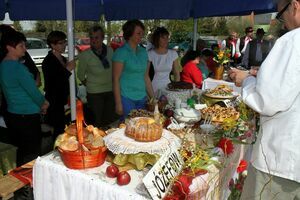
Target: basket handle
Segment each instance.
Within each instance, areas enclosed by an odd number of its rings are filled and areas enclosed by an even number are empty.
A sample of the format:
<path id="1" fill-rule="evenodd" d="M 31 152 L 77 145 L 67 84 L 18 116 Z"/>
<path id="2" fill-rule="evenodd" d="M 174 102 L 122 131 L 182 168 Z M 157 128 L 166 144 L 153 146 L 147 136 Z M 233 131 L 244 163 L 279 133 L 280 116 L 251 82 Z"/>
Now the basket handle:
<path id="1" fill-rule="evenodd" d="M 76 105 L 76 122 L 77 132 L 78 140 L 80 144 L 83 144 L 83 123 L 84 119 L 83 110 L 83 103 L 79 100 L 77 100 Z"/>

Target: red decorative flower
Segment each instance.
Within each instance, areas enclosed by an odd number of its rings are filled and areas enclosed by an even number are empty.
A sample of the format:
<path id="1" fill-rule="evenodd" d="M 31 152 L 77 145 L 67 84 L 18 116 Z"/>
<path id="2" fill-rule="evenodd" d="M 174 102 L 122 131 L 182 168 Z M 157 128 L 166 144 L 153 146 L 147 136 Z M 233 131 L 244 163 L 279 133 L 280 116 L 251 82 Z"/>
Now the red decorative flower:
<path id="1" fill-rule="evenodd" d="M 236 189 L 240 191 L 241 192 L 242 192 L 243 186 L 241 183 L 237 183 L 236 185 Z"/>
<path id="2" fill-rule="evenodd" d="M 246 170 L 248 165 L 246 160 L 241 160 L 238 167 L 237 168 L 237 173 L 241 173 Z"/>
<path id="3" fill-rule="evenodd" d="M 181 197 L 179 198 L 181 199 L 185 199 L 189 193 L 190 191 L 189 186 L 191 185 L 193 178 L 193 177 L 185 175 L 180 175 L 177 180 L 175 180 L 172 188 L 173 194 L 173 195 Z"/>
<path id="4" fill-rule="evenodd" d="M 227 138 L 221 138 L 217 146 L 222 149 L 225 155 L 231 155 L 229 154 L 233 153 L 234 148 L 233 144 L 231 140 Z"/>
<path id="5" fill-rule="evenodd" d="M 165 200 L 180 200 L 183 198 L 181 196 L 174 194 L 166 196 L 162 199 Z"/>

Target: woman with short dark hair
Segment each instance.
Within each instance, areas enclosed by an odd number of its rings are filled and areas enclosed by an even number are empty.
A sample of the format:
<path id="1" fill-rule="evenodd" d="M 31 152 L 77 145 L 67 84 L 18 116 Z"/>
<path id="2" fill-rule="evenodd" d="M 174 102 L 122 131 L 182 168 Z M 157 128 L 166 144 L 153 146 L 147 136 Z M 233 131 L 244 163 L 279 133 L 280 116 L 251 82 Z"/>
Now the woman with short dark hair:
<path id="1" fill-rule="evenodd" d="M 198 65 L 201 59 L 201 53 L 197 51 L 191 50 L 189 50 L 184 56 L 181 63 L 183 67 L 183 69 L 181 73 L 181 81 L 193 84 L 195 84 L 197 88 L 201 88 L 203 79 L 202 73 L 200 69 L 196 66 Z"/>
<path id="2" fill-rule="evenodd" d="M 147 92 L 151 99 L 153 96 L 153 91 L 150 78 L 149 77 L 149 71 L 148 56 L 146 50 L 142 47 L 139 46 L 144 35 L 144 31 L 145 29 L 143 23 L 138 20 L 129 20 L 122 27 L 123 31 L 123 35 L 126 41 L 124 45 L 116 50 L 113 57 L 113 89 L 115 98 L 116 108 L 116 113 L 123 116 L 121 119 L 122 120 L 127 116 L 132 109 L 138 109 L 145 108 L 146 101 L 147 97 Z"/>
<path id="3" fill-rule="evenodd" d="M 47 113 L 46 120 L 49 125 L 53 126 L 54 130 L 53 139 L 64 132 L 65 125 L 69 119 L 66 119 L 64 106 L 68 103 L 69 93 L 69 79 L 71 72 L 75 67 L 75 62 L 73 61 L 67 62 L 66 58 L 61 54 L 65 52 L 66 45 L 67 43 L 66 38 L 67 38 L 66 34 L 60 31 L 53 31 L 49 33 L 47 38 L 47 42 L 51 50 L 49 51 L 42 64 L 42 68 L 44 77 L 44 87 L 45 95 L 46 99 L 50 102 L 50 106 Z"/>
<path id="4" fill-rule="evenodd" d="M 40 112 L 45 113 L 49 105 L 48 101 L 46 101 L 44 97 L 38 89 L 32 74 L 28 70 L 24 64 L 20 63 L 19 59 L 25 55 L 26 49 L 25 44 L 26 38 L 21 32 L 13 31 L 8 34 L 3 34 L 1 40 L 1 51 L 3 51 L 4 58 L 0 66 L 0 86 L 7 102 L 7 125 L 9 132 L 10 142 L 17 147 L 17 167 L 36 158 L 40 154 L 41 140 L 42 136 L 40 122 Z"/>

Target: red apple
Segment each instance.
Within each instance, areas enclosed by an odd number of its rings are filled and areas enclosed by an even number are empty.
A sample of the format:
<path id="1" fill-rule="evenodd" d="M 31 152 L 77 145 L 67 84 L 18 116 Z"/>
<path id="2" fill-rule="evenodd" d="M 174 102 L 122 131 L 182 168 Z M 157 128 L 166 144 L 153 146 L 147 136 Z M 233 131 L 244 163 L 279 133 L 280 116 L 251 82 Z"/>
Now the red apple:
<path id="1" fill-rule="evenodd" d="M 131 180 L 131 178 L 128 172 L 124 171 L 123 171 L 119 173 L 117 177 L 117 184 L 120 185 L 127 185 Z"/>
<path id="2" fill-rule="evenodd" d="M 169 118 L 165 120 L 163 126 L 164 128 L 168 127 L 171 123 L 171 120 Z"/>
<path id="3" fill-rule="evenodd" d="M 111 178 L 114 178 L 118 176 L 119 172 L 118 166 L 117 168 L 115 165 L 111 165 L 107 167 L 106 170 L 106 175 Z"/>

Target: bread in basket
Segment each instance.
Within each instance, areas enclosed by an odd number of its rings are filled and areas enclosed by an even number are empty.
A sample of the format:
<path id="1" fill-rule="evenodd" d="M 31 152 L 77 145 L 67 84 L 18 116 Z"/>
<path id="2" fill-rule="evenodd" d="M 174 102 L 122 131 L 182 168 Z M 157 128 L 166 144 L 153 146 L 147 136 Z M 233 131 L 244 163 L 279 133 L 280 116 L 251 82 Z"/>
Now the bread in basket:
<path id="1" fill-rule="evenodd" d="M 86 127 L 83 127 L 83 120 L 84 122 L 83 113 L 83 109 L 82 102 L 77 101 L 77 115 L 76 124 L 72 124 L 66 128 L 64 133 L 58 136 L 55 143 L 55 147 L 57 146 L 62 160 L 67 167 L 73 169 L 80 169 L 96 167 L 101 165 L 104 163 L 107 153 L 107 149 L 104 145 L 103 140 L 103 136 L 105 136 L 105 132 L 94 127 L 90 125 Z"/>

